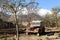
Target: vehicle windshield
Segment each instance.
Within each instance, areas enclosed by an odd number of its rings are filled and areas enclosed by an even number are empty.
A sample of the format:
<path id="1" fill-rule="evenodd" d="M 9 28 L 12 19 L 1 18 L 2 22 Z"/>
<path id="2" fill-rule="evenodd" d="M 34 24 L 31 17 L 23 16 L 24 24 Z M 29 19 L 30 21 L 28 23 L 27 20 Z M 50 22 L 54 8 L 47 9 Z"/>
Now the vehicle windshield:
<path id="1" fill-rule="evenodd" d="M 33 22 L 29 24 L 31 25 L 29 26 L 40 26 L 40 22 Z"/>

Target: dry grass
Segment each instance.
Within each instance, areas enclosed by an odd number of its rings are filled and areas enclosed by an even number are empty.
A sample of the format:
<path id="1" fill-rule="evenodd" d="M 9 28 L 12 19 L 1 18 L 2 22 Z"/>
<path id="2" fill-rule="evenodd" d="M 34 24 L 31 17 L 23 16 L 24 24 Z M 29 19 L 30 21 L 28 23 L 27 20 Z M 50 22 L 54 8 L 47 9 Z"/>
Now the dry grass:
<path id="1" fill-rule="evenodd" d="M 54 40 L 59 37 L 58 36 L 58 35 L 55 34 L 55 35 L 48 36 L 46 35 L 39 36 L 35 35 L 29 35 L 21 34 L 19 37 L 20 40 L 50 40 L 54 39 Z M 11 40 L 16 39 L 16 35 L 9 37 L 6 38 L 9 40 Z M 3 37 L 2 39 L 4 39 Z M 59 38 L 58 40 L 60 40 Z"/>

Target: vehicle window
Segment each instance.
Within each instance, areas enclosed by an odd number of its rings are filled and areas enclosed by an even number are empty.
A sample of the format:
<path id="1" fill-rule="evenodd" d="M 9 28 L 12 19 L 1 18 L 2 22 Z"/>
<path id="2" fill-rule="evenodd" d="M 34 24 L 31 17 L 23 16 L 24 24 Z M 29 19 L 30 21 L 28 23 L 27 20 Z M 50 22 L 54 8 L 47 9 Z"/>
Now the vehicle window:
<path id="1" fill-rule="evenodd" d="M 37 23 L 33 22 L 32 24 L 31 22 L 31 26 L 40 26 L 40 23 L 38 21 Z"/>

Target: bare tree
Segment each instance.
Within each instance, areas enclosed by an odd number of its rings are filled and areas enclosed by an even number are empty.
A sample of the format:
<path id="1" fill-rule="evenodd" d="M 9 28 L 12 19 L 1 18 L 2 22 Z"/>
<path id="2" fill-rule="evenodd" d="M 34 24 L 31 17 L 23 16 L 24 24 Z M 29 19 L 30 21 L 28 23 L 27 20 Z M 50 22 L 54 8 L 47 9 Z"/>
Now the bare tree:
<path id="1" fill-rule="evenodd" d="M 17 13 L 20 12 L 22 11 L 20 10 L 24 7 L 27 7 L 27 9 L 30 4 L 34 4 L 36 2 L 32 2 L 25 4 L 25 2 L 24 4 L 25 0 L 19 0 L 13 1 L 15 0 L 11 0 L 3 4 L 3 9 L 5 9 L 7 13 L 8 12 L 13 13 L 13 14 L 15 18 L 16 30 L 17 33 L 16 36 L 17 39 L 15 40 L 19 40 L 18 33 L 18 18 Z"/>
<path id="2" fill-rule="evenodd" d="M 17 12 L 20 12 L 21 10 L 21 8 L 23 8 L 24 7 L 23 2 L 26 2 L 23 0 L 17 0 L 15 1 L 13 0 L 13 2 L 10 1 L 3 4 L 3 9 L 5 9 L 7 13 L 8 12 L 13 13 L 15 19 L 16 29 L 16 34 L 17 32 L 16 36 L 16 40 L 19 40 L 18 31 L 19 30 L 18 27 L 18 22 L 17 18 L 18 20 Z M 16 5 L 17 4 L 19 5 Z M 19 9 L 19 8 L 20 8 L 20 9 Z"/>
<path id="3" fill-rule="evenodd" d="M 56 8 L 52 8 L 52 11 L 54 15 L 55 13 L 54 17 L 55 16 L 56 28 L 58 25 L 57 19 L 58 21 L 57 17 L 59 12 L 60 12 L 60 8 L 58 7 L 54 7 Z"/>

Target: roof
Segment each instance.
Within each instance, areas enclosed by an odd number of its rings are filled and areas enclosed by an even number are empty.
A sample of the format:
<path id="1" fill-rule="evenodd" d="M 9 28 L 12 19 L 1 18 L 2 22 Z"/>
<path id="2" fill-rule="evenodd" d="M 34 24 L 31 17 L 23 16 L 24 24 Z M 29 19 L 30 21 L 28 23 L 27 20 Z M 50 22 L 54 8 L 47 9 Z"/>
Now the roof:
<path id="1" fill-rule="evenodd" d="M 30 22 L 41 22 L 41 20 L 33 20 Z"/>

